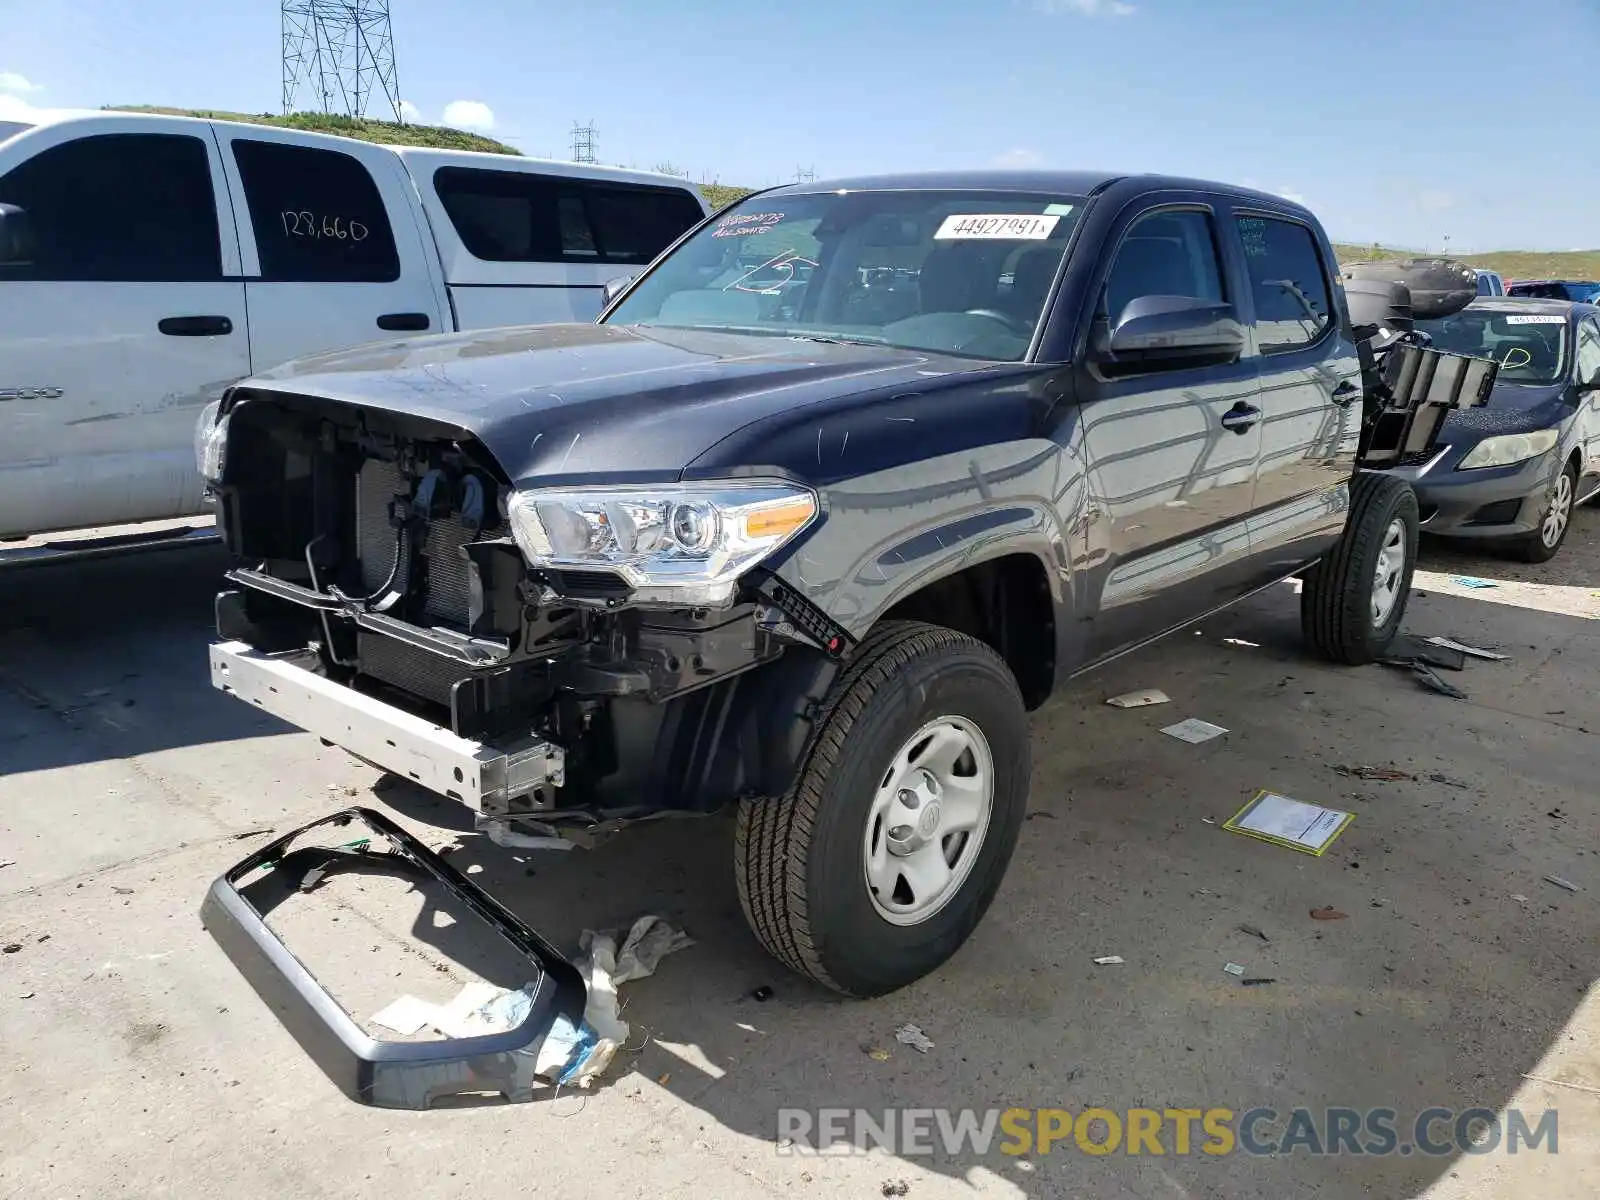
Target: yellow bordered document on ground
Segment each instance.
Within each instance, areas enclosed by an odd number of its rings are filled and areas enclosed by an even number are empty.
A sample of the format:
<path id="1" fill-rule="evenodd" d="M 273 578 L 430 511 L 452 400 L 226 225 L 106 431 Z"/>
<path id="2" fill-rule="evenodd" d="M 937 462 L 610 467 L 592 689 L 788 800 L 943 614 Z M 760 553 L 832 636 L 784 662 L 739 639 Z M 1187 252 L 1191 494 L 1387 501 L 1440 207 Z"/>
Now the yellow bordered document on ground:
<path id="1" fill-rule="evenodd" d="M 1354 814 L 1312 805 L 1266 790 L 1261 790 L 1224 824 L 1225 829 L 1320 857 L 1354 819 Z"/>

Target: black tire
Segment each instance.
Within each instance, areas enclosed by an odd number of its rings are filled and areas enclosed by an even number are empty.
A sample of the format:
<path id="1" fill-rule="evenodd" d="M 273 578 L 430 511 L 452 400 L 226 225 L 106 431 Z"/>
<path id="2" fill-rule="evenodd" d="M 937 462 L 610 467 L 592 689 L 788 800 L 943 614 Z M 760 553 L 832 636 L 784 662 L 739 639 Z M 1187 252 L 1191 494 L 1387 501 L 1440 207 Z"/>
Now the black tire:
<path id="1" fill-rule="evenodd" d="M 856 997 L 882 996 L 935 970 L 965 942 L 989 907 L 1012 855 L 1025 814 L 1031 766 L 1029 728 L 1022 698 L 1011 671 L 993 650 L 972 638 L 935 625 L 889 621 L 868 635 L 830 692 L 795 781 L 784 796 L 745 800 L 738 808 L 735 841 L 735 872 L 740 900 L 751 928 L 770 953 L 790 968 L 837 992 Z M 916 925 L 896 925 L 881 915 L 867 884 L 863 856 L 871 805 L 895 756 L 929 721 L 953 717 L 981 732 L 991 753 L 994 785 L 988 825 L 964 880 L 941 907 Z"/>
<path id="2" fill-rule="evenodd" d="M 1559 552 L 1571 527 L 1578 476 L 1576 465 L 1569 462 L 1553 483 L 1540 513 L 1538 526 L 1532 534 L 1507 546 L 1510 556 L 1529 563 L 1541 563 L 1549 561 Z M 1557 502 L 1565 504 L 1565 518 L 1560 524 L 1553 543 L 1546 542 L 1546 525 Z"/>
<path id="3" fill-rule="evenodd" d="M 1304 578 L 1301 599 L 1301 622 L 1305 640 L 1319 654 L 1334 663 L 1365 666 L 1385 654 L 1400 627 L 1411 587 L 1419 538 L 1419 511 L 1415 494 L 1405 481 L 1379 474 L 1358 471 L 1351 486 L 1351 508 L 1341 539 Z M 1398 593 L 1381 622 L 1374 619 L 1373 602 L 1379 559 L 1396 521 L 1400 523 L 1405 560 L 1397 575 Z"/>

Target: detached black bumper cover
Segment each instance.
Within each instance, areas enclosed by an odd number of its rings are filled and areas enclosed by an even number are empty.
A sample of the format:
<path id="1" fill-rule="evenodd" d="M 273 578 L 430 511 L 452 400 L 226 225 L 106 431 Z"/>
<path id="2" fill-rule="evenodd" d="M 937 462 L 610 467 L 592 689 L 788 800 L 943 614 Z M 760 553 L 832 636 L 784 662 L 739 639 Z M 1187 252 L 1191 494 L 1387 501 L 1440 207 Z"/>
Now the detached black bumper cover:
<path id="1" fill-rule="evenodd" d="M 293 1036 L 342 1092 L 357 1102 L 384 1108 L 427 1109 L 446 1096 L 497 1092 L 513 1103 L 531 1100 L 536 1082 L 533 1068 L 546 1034 L 560 1017 L 581 1021 L 587 991 L 578 970 L 535 932 L 415 838 L 379 813 L 359 807 L 338 812 L 280 837 L 228 870 L 211 885 L 200 912 L 203 925 Z M 368 1036 L 267 926 L 265 916 L 299 890 L 308 870 L 333 871 L 359 863 L 401 869 L 430 877 L 529 959 L 528 981 L 536 983 L 532 1007 L 522 1024 L 504 1033 L 464 1038 L 414 1042 L 378 1041 Z M 319 827 L 347 826 L 358 821 L 387 842 L 390 853 L 367 854 L 315 846 L 284 853 L 292 841 Z M 274 869 L 240 890 L 238 881 L 268 863 Z"/>

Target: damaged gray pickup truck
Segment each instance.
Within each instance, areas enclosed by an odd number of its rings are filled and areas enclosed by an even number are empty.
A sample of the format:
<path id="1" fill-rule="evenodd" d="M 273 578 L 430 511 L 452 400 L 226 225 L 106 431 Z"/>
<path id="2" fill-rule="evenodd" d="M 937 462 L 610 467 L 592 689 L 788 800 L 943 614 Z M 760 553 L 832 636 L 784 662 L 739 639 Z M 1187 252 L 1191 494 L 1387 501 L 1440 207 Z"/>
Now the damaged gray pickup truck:
<path id="1" fill-rule="evenodd" d="M 856 997 L 884 994 L 935 970 L 969 937 L 995 895 L 1022 828 L 1030 777 L 1029 712 L 1075 675 L 1280 580 L 1300 576 L 1305 637 L 1327 659 L 1360 664 L 1381 656 L 1403 619 L 1419 531 L 1414 493 L 1381 469 L 1424 456 L 1447 409 L 1483 403 L 1495 364 L 1427 349 L 1411 319 L 1464 306 L 1475 289 L 1408 292 L 1403 279 L 1344 279 L 1315 217 L 1280 197 L 1188 179 L 1039 172 L 865 178 L 783 187 L 754 195 L 705 220 L 636 279 L 619 282 L 599 322 L 410 339 L 311 358 L 234 386 L 196 443 L 234 564 L 217 599 L 216 686 L 498 823 L 580 824 L 736 805 L 735 878 L 750 925 L 775 957 L 825 986 Z"/>

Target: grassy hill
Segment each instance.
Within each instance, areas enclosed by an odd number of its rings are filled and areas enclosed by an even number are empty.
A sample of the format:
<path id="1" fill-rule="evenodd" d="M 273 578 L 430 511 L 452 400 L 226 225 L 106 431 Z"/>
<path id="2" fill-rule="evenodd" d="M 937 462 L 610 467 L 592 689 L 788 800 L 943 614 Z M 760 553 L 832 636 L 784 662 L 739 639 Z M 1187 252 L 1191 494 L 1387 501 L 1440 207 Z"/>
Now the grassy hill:
<path id="1" fill-rule="evenodd" d="M 269 114 L 249 114 L 217 110 L 167 108 L 158 106 L 117 105 L 108 107 L 116 111 L 152 113 L 241 122 L 298 129 L 393 145 L 405 145 L 518 155 L 514 148 L 481 135 L 445 127 L 405 124 L 319 113 Z"/>
<path id="2" fill-rule="evenodd" d="M 1472 266 L 1498 272 L 1508 280 L 1554 278 L 1600 280 L 1600 250 L 1549 252 L 1507 250 L 1480 254 L 1453 256 Z M 1410 257 L 1414 252 L 1391 250 L 1376 246 L 1341 245 L 1334 246 L 1341 263 L 1374 259 Z"/>

